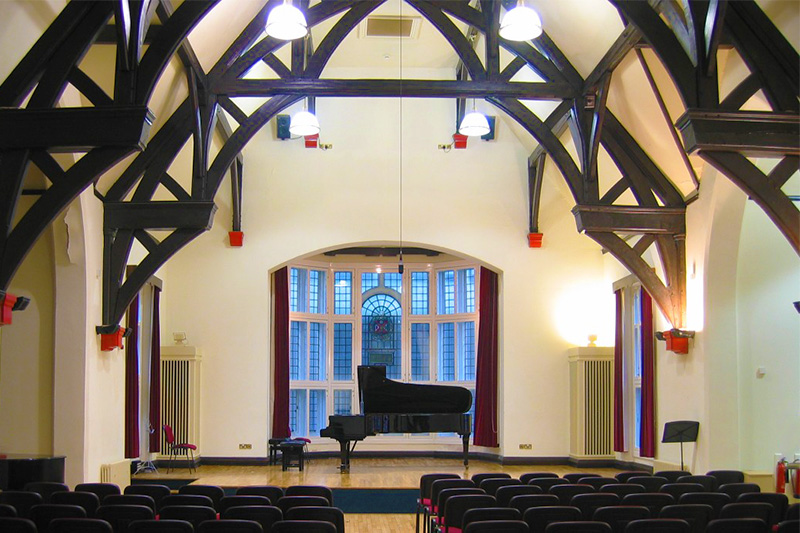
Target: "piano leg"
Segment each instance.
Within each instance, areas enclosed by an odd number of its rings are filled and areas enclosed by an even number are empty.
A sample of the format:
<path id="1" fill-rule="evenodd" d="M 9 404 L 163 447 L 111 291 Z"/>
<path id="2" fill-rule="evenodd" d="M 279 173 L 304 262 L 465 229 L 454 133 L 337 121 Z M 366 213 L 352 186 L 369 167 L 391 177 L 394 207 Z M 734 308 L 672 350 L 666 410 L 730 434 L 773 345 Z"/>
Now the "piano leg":
<path id="1" fill-rule="evenodd" d="M 462 435 L 463 453 L 463 462 L 465 467 L 468 466 L 468 458 L 469 444 L 469 440 L 470 434 L 465 434 L 467 435 Z"/>
<path id="2" fill-rule="evenodd" d="M 346 440 L 339 440 L 340 448 L 340 456 L 341 460 L 340 471 L 342 473 L 349 473 L 350 469 L 350 441 Z"/>

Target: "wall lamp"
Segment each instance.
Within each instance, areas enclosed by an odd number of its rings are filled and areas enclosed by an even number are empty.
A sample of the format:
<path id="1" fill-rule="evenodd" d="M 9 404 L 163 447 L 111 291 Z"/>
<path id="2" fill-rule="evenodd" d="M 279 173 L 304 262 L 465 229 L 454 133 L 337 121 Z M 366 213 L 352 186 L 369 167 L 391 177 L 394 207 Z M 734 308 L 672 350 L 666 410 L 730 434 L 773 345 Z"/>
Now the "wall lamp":
<path id="1" fill-rule="evenodd" d="M 670 330 L 661 332 L 656 332 L 655 335 L 658 340 L 662 340 L 666 342 L 666 349 L 677 354 L 688 354 L 688 339 L 695 337 L 695 331 L 674 328 Z"/>

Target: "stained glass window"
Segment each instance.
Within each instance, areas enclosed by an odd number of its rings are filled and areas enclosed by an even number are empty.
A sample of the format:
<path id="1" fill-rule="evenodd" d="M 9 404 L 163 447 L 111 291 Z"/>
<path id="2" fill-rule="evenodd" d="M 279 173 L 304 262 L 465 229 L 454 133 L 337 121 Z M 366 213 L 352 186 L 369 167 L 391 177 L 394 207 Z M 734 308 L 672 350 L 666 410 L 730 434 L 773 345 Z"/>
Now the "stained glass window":
<path id="1" fill-rule="evenodd" d="M 401 320 L 402 316 L 400 303 L 391 295 L 378 293 L 368 298 L 362 306 L 362 365 L 380 364 L 387 367 L 387 377 L 391 379 L 400 379 L 402 374 L 401 333 Z"/>

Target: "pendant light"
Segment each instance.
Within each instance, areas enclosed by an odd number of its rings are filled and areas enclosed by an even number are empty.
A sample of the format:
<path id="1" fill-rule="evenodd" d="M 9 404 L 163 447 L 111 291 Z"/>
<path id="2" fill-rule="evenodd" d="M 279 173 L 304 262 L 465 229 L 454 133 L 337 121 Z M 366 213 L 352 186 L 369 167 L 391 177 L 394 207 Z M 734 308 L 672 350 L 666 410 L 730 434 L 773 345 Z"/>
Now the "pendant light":
<path id="1" fill-rule="evenodd" d="M 477 136 L 483 136 L 491 132 L 488 121 L 484 115 L 476 111 L 475 106 L 475 102 L 473 99 L 473 110 L 469 113 L 465 115 L 459 127 L 459 133 L 470 137 Z"/>
<path id="2" fill-rule="evenodd" d="M 265 29 L 267 34 L 272 37 L 281 40 L 291 40 L 301 38 L 307 35 L 308 31 L 307 23 L 304 15 L 301 10 L 293 6 L 289 0 L 284 0 L 284 2 L 271 10 L 268 16 Z"/>
<path id="3" fill-rule="evenodd" d="M 534 39 L 542 34 L 542 24 L 541 19 L 537 13 L 532 8 L 525 6 L 523 0 L 518 0 L 516 7 L 507 12 L 501 21 L 499 31 L 500 36 L 506 40 L 515 41 L 528 41 Z"/>

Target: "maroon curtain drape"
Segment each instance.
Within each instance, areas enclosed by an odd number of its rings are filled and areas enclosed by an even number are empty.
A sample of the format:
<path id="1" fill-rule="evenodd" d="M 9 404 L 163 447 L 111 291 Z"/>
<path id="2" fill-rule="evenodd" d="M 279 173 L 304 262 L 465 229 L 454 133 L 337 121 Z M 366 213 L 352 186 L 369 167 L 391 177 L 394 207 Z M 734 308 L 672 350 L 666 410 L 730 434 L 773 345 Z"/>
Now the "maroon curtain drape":
<path id="1" fill-rule="evenodd" d="M 160 390 L 161 386 L 160 365 L 160 295 L 161 289 L 153 286 L 152 318 L 151 347 L 150 376 L 149 415 L 150 424 L 149 441 L 149 452 L 160 452 L 160 432 L 161 422 L 160 411 Z"/>
<path id="2" fill-rule="evenodd" d="M 624 418 L 623 355 L 623 298 L 622 289 L 615 291 L 616 306 L 615 329 L 614 362 L 614 412 L 613 427 L 614 451 L 619 452 L 626 452 L 625 443 Z"/>
<path id="3" fill-rule="evenodd" d="M 273 399 L 272 438 L 287 438 L 291 435 L 289 420 L 289 347 L 290 343 L 289 310 L 289 291 L 288 268 L 284 267 L 274 273 L 274 326 L 273 330 L 274 342 Z"/>
<path id="4" fill-rule="evenodd" d="M 498 275 L 487 268 L 481 267 L 480 276 L 479 307 L 480 315 L 478 337 L 476 372 L 475 418 L 475 428 L 473 440 L 474 445 L 493 447 L 498 447 L 497 408 L 498 366 Z"/>
<path id="5" fill-rule="evenodd" d="M 131 330 L 126 341 L 125 358 L 125 458 L 138 458 L 140 454 L 139 443 L 139 362 L 138 354 L 139 350 L 138 341 L 139 297 L 137 294 L 128 309 L 126 327 Z"/>
<path id="6" fill-rule="evenodd" d="M 641 390 L 641 426 L 640 457 L 655 457 L 655 367 L 653 314 L 652 299 L 645 290 L 641 289 L 642 322 L 641 327 L 641 345 L 642 361 Z"/>

